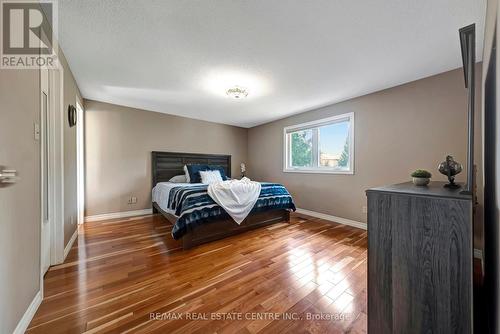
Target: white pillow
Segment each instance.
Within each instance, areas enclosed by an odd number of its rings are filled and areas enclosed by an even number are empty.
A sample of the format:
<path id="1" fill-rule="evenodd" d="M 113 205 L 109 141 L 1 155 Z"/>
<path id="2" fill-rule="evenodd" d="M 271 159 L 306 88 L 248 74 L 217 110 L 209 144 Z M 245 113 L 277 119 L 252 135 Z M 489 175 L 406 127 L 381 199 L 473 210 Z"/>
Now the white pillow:
<path id="1" fill-rule="evenodd" d="M 216 170 L 214 171 L 200 171 L 201 181 L 204 184 L 209 184 L 213 183 L 222 182 L 223 181 L 221 176 L 220 171 Z"/>
<path id="2" fill-rule="evenodd" d="M 183 169 L 185 174 L 186 182 L 186 183 L 190 183 L 190 176 L 186 165 L 184 165 Z"/>
<path id="3" fill-rule="evenodd" d="M 169 182 L 176 183 L 188 183 L 185 175 L 179 175 L 172 177 L 169 181 Z"/>

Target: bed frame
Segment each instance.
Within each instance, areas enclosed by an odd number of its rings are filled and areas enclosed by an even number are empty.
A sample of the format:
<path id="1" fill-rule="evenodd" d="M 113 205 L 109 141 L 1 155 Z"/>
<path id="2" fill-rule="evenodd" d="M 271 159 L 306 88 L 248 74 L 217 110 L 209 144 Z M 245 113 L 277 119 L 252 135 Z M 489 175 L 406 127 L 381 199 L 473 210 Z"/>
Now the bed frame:
<path id="1" fill-rule="evenodd" d="M 186 234 L 182 237 L 182 244 L 184 249 L 188 249 L 195 246 L 208 242 L 220 239 L 264 226 L 284 221 L 288 222 L 290 217 L 289 211 L 284 209 L 279 209 L 249 214 L 245 220 L 239 225 L 234 222 L 231 218 L 227 218 L 211 221 L 188 230 Z M 231 155 L 225 155 L 188 153 L 166 152 L 153 151 L 152 154 L 152 187 L 155 187 L 157 183 L 169 181 L 174 176 L 184 174 L 183 166 L 187 164 L 200 164 L 217 165 L 223 167 L 228 177 L 231 177 Z M 153 213 L 160 213 L 174 225 L 177 219 L 175 216 L 163 211 L 157 203 L 153 202 Z"/>

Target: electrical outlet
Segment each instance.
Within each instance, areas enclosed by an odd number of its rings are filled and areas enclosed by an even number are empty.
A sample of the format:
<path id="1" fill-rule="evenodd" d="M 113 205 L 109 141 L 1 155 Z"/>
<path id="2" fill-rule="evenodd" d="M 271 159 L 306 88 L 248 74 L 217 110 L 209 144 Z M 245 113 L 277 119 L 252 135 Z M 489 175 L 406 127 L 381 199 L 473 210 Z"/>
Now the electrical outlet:
<path id="1" fill-rule="evenodd" d="M 137 197 L 133 196 L 128 199 L 128 204 L 136 204 L 137 202 Z"/>
<path id="2" fill-rule="evenodd" d="M 71 215 L 70 218 L 70 225 L 73 225 L 74 223 L 74 216 Z"/>
<path id="3" fill-rule="evenodd" d="M 366 215 L 367 211 L 367 206 L 362 206 L 362 213 L 365 213 Z"/>

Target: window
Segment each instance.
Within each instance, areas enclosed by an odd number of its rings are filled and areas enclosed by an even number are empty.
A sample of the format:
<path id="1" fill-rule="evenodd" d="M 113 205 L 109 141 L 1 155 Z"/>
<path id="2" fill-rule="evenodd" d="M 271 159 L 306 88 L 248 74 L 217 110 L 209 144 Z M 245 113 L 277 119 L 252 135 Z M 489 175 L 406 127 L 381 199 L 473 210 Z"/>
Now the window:
<path id="1" fill-rule="evenodd" d="M 354 113 L 349 113 L 302 124 L 292 126 L 284 128 L 284 172 L 290 172 L 354 174 L 353 164 L 354 160 Z"/>

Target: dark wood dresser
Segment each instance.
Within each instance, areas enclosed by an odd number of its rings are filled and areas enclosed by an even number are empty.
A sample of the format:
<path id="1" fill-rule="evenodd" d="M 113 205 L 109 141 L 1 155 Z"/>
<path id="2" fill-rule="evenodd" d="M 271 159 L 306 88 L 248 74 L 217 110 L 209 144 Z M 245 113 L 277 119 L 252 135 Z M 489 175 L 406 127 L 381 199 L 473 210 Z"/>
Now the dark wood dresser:
<path id="1" fill-rule="evenodd" d="M 370 189 L 367 191 L 368 203 L 368 330 L 369 334 L 408 333 L 472 333 L 472 262 L 473 258 L 472 233 L 472 215 L 473 209 L 472 196 L 460 194 L 460 190 L 451 190 L 443 188 L 444 182 L 432 182 L 426 187 L 417 187 L 410 182 Z"/>

